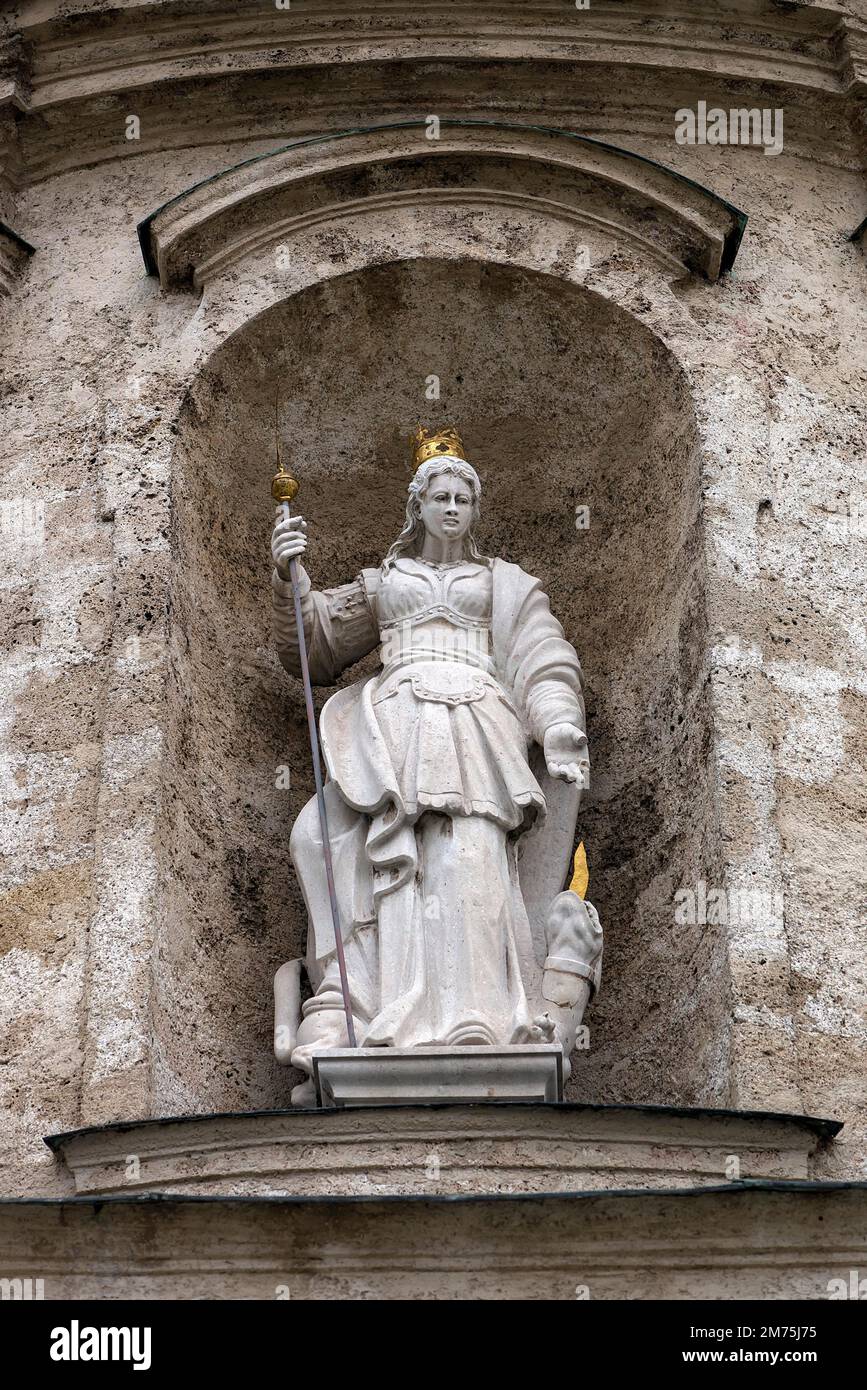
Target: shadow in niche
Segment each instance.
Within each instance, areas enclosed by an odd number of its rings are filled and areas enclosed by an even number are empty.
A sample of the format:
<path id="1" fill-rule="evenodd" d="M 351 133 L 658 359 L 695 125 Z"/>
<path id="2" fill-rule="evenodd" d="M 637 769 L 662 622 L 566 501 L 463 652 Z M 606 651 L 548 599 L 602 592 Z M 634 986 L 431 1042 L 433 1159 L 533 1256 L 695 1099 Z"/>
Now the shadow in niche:
<path id="1" fill-rule="evenodd" d="M 283 450 L 303 486 L 298 502 L 309 522 L 309 570 L 317 587 L 342 583 L 379 561 L 401 527 L 409 472 L 406 436 L 416 421 L 458 424 L 484 485 L 481 545 L 539 575 L 584 664 L 593 772 L 579 827 L 589 855 L 591 887 L 606 933 L 605 978 L 587 1018 L 592 1047 L 577 1054 L 567 1099 L 701 1104 L 727 1101 L 727 976 L 720 928 L 676 925 L 672 897 L 681 883 L 718 879 L 720 850 L 711 766 L 712 729 L 705 667 L 704 570 L 697 431 L 687 390 L 676 361 L 647 328 L 589 291 L 537 273 L 479 263 L 417 260 L 389 264 L 322 283 L 264 313 L 214 353 L 187 396 L 174 461 L 171 689 L 162 834 L 164 905 L 155 975 L 156 1113 L 285 1106 L 293 1076 L 271 1061 L 271 988 L 275 968 L 304 949 L 305 913 L 286 849 L 291 823 L 313 789 L 301 687 L 280 669 L 270 643 L 270 477 L 274 470 L 274 397 L 280 391 Z M 439 377 L 440 400 L 430 403 L 424 393 L 432 375 Z M 578 505 L 589 507 L 590 529 L 575 528 Z M 277 787 L 279 768 L 289 768 L 291 789 Z"/>

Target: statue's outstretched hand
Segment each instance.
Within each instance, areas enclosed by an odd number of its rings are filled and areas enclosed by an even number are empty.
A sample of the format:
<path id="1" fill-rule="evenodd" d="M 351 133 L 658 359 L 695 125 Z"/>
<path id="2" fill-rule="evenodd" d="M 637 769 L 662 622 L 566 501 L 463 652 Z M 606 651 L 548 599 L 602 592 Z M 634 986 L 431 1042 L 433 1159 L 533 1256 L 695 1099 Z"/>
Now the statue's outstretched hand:
<path id="1" fill-rule="evenodd" d="M 299 514 L 286 518 L 280 510 L 272 535 L 271 547 L 273 560 L 278 573 L 285 579 L 289 578 L 290 559 L 301 557 L 306 549 L 308 541 L 306 532 L 307 524 Z"/>
<path id="2" fill-rule="evenodd" d="M 549 775 L 568 781 L 577 783 L 585 790 L 589 784 L 589 762 L 587 738 L 584 732 L 576 726 L 568 723 L 559 723 L 548 727 L 544 737 L 544 752 Z"/>

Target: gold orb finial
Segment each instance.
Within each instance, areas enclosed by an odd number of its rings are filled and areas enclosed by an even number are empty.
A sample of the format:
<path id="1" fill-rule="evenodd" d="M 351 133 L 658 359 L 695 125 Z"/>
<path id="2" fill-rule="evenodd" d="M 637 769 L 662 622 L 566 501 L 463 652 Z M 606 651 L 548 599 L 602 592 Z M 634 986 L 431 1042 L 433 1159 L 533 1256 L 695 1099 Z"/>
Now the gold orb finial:
<path id="1" fill-rule="evenodd" d="M 426 461 L 440 455 L 449 455 L 457 457 L 467 462 L 463 444 L 456 429 L 448 427 L 436 432 L 427 431 L 419 422 L 417 430 L 410 438 L 412 449 L 412 466 L 415 471 Z"/>
<path id="2" fill-rule="evenodd" d="M 271 492 L 272 497 L 278 504 L 291 503 L 299 491 L 299 483 L 285 471 L 281 463 L 280 470 L 272 477 Z"/>

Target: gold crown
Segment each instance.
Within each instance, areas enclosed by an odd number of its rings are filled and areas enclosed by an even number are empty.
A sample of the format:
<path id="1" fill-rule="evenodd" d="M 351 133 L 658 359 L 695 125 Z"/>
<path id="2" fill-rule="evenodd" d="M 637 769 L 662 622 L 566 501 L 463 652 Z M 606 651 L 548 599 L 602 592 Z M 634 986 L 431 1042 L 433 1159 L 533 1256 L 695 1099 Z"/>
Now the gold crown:
<path id="1" fill-rule="evenodd" d="M 415 470 L 428 460 L 439 455 L 452 455 L 466 461 L 463 444 L 459 435 L 455 429 L 447 428 L 434 433 L 428 432 L 420 423 L 417 430 L 410 438 L 412 449 L 412 465 Z"/>

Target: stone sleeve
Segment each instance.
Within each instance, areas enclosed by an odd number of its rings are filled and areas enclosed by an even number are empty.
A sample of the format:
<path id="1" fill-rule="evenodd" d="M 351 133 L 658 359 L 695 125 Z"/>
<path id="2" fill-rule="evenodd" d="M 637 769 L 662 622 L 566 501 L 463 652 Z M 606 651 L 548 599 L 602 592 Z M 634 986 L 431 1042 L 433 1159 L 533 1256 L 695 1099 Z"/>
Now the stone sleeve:
<path id="1" fill-rule="evenodd" d="M 363 577 L 359 576 L 351 583 L 322 591 L 315 591 L 304 568 L 298 565 L 305 640 L 312 684 L 333 685 L 342 671 L 369 653 L 379 643 L 379 631 Z M 292 675 L 301 676 L 298 636 L 295 621 L 292 584 L 275 569 L 272 575 L 272 603 L 274 639 L 281 665 Z"/>
<path id="2" fill-rule="evenodd" d="M 569 723 L 585 733 L 585 714 L 583 700 L 575 690 L 573 683 L 564 672 L 563 678 L 551 677 L 538 680 L 527 692 L 526 705 L 526 717 L 532 737 L 541 746 L 548 728 L 559 723 Z"/>
<path id="3" fill-rule="evenodd" d="M 560 723 L 568 723 L 585 732 L 585 715 L 580 664 L 575 650 L 565 637 L 562 627 L 551 612 L 547 596 L 537 587 L 533 588 L 521 612 L 517 648 L 525 652 L 516 673 L 516 692 L 523 707 L 530 734 L 539 745 L 543 744 L 545 733 L 551 726 Z"/>

